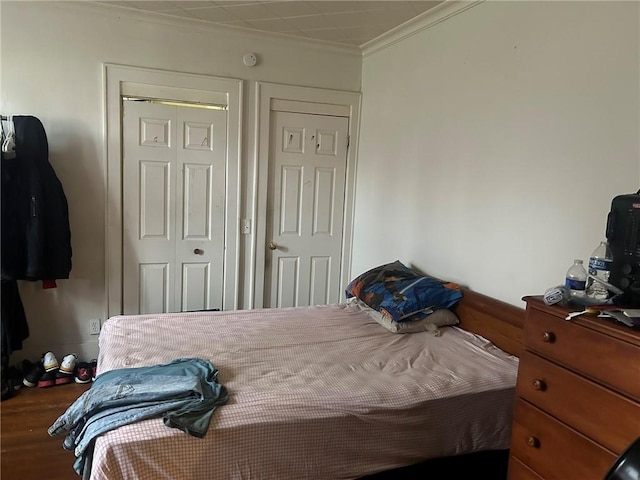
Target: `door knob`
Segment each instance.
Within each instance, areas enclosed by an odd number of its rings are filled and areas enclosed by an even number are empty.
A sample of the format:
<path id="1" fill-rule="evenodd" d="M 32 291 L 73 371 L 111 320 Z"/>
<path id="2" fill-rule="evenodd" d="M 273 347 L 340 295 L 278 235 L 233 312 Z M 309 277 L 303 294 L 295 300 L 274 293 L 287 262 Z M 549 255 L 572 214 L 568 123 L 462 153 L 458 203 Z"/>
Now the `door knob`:
<path id="1" fill-rule="evenodd" d="M 268 246 L 269 249 L 272 250 L 276 250 L 278 247 L 277 243 L 271 241 Z"/>
<path id="2" fill-rule="evenodd" d="M 204 252 L 202 249 L 197 248 L 193 250 L 193 253 L 197 255 L 201 255 L 205 253 Z"/>

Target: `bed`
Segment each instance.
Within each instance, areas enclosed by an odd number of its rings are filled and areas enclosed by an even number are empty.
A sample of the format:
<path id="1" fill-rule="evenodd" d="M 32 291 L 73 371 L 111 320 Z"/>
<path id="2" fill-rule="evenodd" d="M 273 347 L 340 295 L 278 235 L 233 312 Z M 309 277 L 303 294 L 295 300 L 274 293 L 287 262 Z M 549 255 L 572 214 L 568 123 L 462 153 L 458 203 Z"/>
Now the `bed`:
<path id="1" fill-rule="evenodd" d="M 208 358 L 219 371 L 218 379 L 229 391 L 229 401 L 215 411 L 205 438 L 196 438 L 164 425 L 161 419 L 150 419 L 120 427 L 96 439 L 90 478 L 94 480 L 143 479 L 348 479 L 359 478 L 441 457 L 455 457 L 486 451 L 504 451 L 509 445 L 523 310 L 467 290 L 455 309 L 460 325 L 405 335 L 392 335 L 353 303 L 294 308 L 145 315 L 114 316 L 105 323 L 99 339 L 98 373 L 128 367 L 156 365 L 184 357 Z"/>

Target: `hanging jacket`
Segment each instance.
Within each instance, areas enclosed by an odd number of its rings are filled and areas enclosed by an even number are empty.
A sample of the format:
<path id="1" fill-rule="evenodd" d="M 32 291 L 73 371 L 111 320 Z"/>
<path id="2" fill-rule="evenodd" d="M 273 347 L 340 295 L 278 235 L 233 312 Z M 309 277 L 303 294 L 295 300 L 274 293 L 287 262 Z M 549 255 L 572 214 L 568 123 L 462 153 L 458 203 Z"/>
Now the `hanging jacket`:
<path id="1" fill-rule="evenodd" d="M 22 302 L 20 296 L 16 280 L 11 280 L 3 279 L 0 281 L 1 287 L 0 293 L 1 297 L 0 329 L 1 337 L 1 343 L 0 350 L 3 358 L 8 358 L 14 351 L 22 349 L 23 343 L 29 336 L 29 329 Z"/>
<path id="2" fill-rule="evenodd" d="M 1 248 L 2 278 L 13 280 L 46 280 L 65 279 L 69 277 L 72 253 L 67 200 L 60 182 L 49 162 L 48 142 L 44 128 L 40 120 L 32 116 L 13 116 L 15 130 L 16 156 L 11 159 L 2 156 L 1 175 Z"/>

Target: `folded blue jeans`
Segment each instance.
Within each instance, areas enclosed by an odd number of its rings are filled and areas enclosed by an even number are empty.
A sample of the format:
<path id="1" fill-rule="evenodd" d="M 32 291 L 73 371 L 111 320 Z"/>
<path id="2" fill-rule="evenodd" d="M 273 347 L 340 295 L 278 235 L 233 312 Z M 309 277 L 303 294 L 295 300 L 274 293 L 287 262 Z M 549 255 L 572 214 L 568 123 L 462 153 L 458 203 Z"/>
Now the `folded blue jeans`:
<path id="1" fill-rule="evenodd" d="M 83 393 L 48 429 L 49 435 L 54 436 L 68 432 L 63 444 L 64 449 L 73 450 L 77 459 L 73 467 L 79 475 L 88 467 L 86 460 L 91 458 L 95 437 L 121 426 L 145 419 L 162 416 L 165 425 L 182 430 L 189 434 L 200 438 L 206 435 L 214 409 L 227 402 L 228 395 L 225 387 L 217 382 L 218 372 L 210 361 L 197 358 L 181 358 L 166 364 L 145 367 L 125 368 L 108 371 L 99 375 L 90 389 Z"/>

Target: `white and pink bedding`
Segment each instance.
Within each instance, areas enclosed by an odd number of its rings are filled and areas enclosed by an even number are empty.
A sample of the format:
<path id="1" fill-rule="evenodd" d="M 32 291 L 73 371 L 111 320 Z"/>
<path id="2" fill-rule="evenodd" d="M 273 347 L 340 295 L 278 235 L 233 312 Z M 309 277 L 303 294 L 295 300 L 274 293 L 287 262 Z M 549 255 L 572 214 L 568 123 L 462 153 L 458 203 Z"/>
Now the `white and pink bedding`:
<path id="1" fill-rule="evenodd" d="M 225 480 L 348 479 L 433 458 L 509 447 L 512 412 L 518 360 L 480 337 L 454 327 L 443 327 L 440 337 L 428 332 L 395 335 L 371 319 L 355 305 L 338 305 L 295 308 L 111 317 L 105 324 L 99 339 L 98 373 L 118 368 L 161 364 L 183 356 L 210 359 L 219 371 L 219 380 L 229 391 L 229 402 L 215 411 L 207 434 L 203 440 L 165 426 L 159 418 L 123 426 L 96 439 L 91 479 L 190 479 Z"/>

